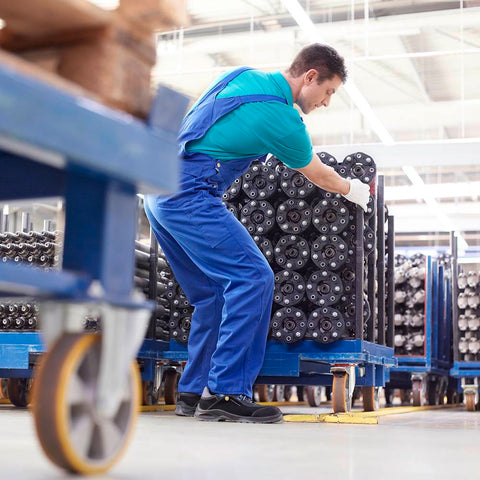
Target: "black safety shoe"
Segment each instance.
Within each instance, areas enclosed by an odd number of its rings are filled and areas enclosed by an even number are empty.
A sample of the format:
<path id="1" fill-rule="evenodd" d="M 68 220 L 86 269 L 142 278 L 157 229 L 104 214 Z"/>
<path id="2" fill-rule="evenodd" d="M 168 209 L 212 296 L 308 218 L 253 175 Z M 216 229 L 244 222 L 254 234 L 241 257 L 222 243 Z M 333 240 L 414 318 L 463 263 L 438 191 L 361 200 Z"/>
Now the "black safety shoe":
<path id="1" fill-rule="evenodd" d="M 197 406 L 200 400 L 201 396 L 197 394 L 193 393 L 178 393 L 177 397 L 177 401 L 175 409 L 175 414 L 180 416 L 184 416 L 193 417 Z"/>
<path id="2" fill-rule="evenodd" d="M 282 412 L 276 407 L 258 405 L 245 395 L 212 394 L 206 387 L 195 411 L 195 417 L 200 420 L 211 421 L 229 421 L 249 423 L 274 423 L 282 421 L 283 417 Z"/>

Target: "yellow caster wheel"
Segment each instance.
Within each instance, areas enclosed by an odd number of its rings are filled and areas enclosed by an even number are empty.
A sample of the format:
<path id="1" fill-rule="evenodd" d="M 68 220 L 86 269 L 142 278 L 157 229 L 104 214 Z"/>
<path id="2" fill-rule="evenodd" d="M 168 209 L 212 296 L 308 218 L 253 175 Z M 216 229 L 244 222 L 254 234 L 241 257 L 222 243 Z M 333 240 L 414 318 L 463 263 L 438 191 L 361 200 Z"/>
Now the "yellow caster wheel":
<path id="1" fill-rule="evenodd" d="M 98 410 L 96 403 L 96 396 L 98 389 L 101 348 L 101 337 L 93 334 L 64 334 L 56 343 L 42 361 L 33 387 L 33 414 L 38 437 L 44 451 L 51 461 L 60 467 L 72 472 L 82 474 L 96 474 L 104 472 L 110 468 L 119 460 L 131 438 L 140 400 L 140 379 L 136 362 L 132 364 L 118 410 L 111 418 L 103 417 Z"/>
<path id="2" fill-rule="evenodd" d="M 364 386 L 362 388 L 363 408 L 365 412 L 369 412 L 378 410 L 378 389 L 373 386 Z"/>
<path id="3" fill-rule="evenodd" d="M 30 401 L 30 397 L 32 381 L 30 378 L 9 378 L 7 384 L 7 398 L 9 398 L 10 402 L 17 407 L 25 408 L 29 405 Z"/>
<path id="4" fill-rule="evenodd" d="M 176 405 L 176 400 L 178 389 L 178 383 L 180 378 L 180 374 L 175 370 L 171 369 L 166 371 L 164 375 L 164 396 L 166 405 Z"/>
<path id="5" fill-rule="evenodd" d="M 476 409 L 475 397 L 475 393 L 473 392 L 465 392 L 465 400 L 466 410 L 469 411 L 475 411 Z"/>
<path id="6" fill-rule="evenodd" d="M 344 413 L 348 411 L 347 406 L 348 398 L 347 386 L 348 378 L 348 374 L 344 373 L 334 373 L 333 379 L 332 392 L 332 397 L 333 409 L 334 413 Z"/>

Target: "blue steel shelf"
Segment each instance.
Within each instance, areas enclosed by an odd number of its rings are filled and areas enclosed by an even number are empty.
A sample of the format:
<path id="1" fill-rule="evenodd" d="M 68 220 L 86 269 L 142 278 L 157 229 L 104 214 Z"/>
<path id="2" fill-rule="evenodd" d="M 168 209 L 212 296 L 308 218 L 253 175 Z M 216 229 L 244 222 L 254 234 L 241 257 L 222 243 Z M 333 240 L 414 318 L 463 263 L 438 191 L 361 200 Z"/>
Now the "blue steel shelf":
<path id="1" fill-rule="evenodd" d="M 480 362 L 463 362 L 454 362 L 454 364 L 450 371 L 450 375 L 456 378 L 467 377 L 480 377 Z"/>

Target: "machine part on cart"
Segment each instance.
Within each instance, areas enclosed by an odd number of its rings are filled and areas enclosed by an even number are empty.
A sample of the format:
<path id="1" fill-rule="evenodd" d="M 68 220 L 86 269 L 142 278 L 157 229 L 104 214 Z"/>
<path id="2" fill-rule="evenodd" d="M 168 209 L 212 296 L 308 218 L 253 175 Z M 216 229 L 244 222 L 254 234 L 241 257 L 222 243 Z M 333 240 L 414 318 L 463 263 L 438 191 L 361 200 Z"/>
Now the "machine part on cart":
<path id="1" fill-rule="evenodd" d="M 309 337 L 321 343 L 331 343 L 341 338 L 345 331 L 345 323 L 343 317 L 339 311 L 330 307 L 322 307 L 316 309 L 310 313 L 307 324 Z"/>
<path id="2" fill-rule="evenodd" d="M 222 197 L 225 202 L 230 202 L 238 197 L 242 190 L 242 177 L 240 177 L 235 180 L 225 192 Z"/>
<path id="3" fill-rule="evenodd" d="M 364 230 L 364 247 L 365 255 L 367 256 L 371 254 L 374 250 L 375 248 L 375 233 L 372 228 L 371 228 L 367 225 L 365 225 Z"/>
<path id="4" fill-rule="evenodd" d="M 240 221 L 251 235 L 265 235 L 275 226 L 275 212 L 271 204 L 263 200 L 252 200 L 244 205 L 241 211 L 241 216 Z"/>
<path id="5" fill-rule="evenodd" d="M 275 260 L 277 264 L 282 268 L 292 270 L 300 270 L 306 266 L 310 257 L 310 249 L 308 243 L 303 237 L 294 235 L 285 235 L 280 238 L 277 243 L 274 250 Z"/>
<path id="6" fill-rule="evenodd" d="M 317 306 L 328 306 L 333 305 L 339 301 L 343 292 L 343 285 L 340 278 L 337 274 L 329 272 L 325 270 L 320 270 L 312 273 L 306 284 L 306 290 L 308 299 Z"/>
<path id="7" fill-rule="evenodd" d="M 321 152 L 317 153 L 317 155 L 322 162 L 323 163 L 329 166 L 334 167 L 337 165 L 337 160 L 327 152 Z"/>
<path id="8" fill-rule="evenodd" d="M 469 378 L 462 377 L 461 381 L 461 385 L 463 392 L 464 400 L 466 407 L 466 411 L 475 411 L 480 402 L 479 389 L 479 380 L 477 377 Z"/>
<path id="9" fill-rule="evenodd" d="M 99 335 L 75 333 L 63 333 L 51 347 L 43 359 L 33 389 L 33 412 L 37 433 L 43 450 L 52 461 L 60 467 L 79 474 L 98 474 L 106 471 L 120 458 L 131 436 L 138 410 L 140 399 L 140 378 L 136 362 L 129 361 L 127 373 L 121 384 L 121 390 L 116 394 L 115 409 L 99 408 L 98 401 L 104 402 L 99 395 L 102 387 L 101 376 L 104 343 Z M 117 353 L 115 360 L 120 359 Z"/>
<path id="10" fill-rule="evenodd" d="M 276 216 L 276 220 L 280 228 L 284 233 L 299 234 L 307 230 L 311 223 L 312 217 L 312 211 L 309 203 L 301 199 L 288 199 L 288 200 L 280 204 L 277 209 Z"/>
<path id="11" fill-rule="evenodd" d="M 342 269 L 346 262 L 348 250 L 346 243 L 343 241 L 342 237 L 335 235 L 322 235 L 317 237 L 311 245 L 311 257 L 316 266 L 321 269 L 326 269 L 334 271 Z"/>
<path id="12" fill-rule="evenodd" d="M 261 251 L 262 253 L 269 263 L 272 263 L 274 258 L 274 249 L 272 243 L 268 238 L 261 236 L 255 235 L 253 238 L 255 242 Z"/>
<path id="13" fill-rule="evenodd" d="M 320 406 L 322 401 L 323 393 L 324 388 L 320 386 L 307 386 L 303 388 L 305 388 L 305 392 L 307 397 L 307 401 L 310 407 L 318 407 Z"/>
<path id="14" fill-rule="evenodd" d="M 249 169 L 243 176 L 242 187 L 243 191 L 250 200 L 261 199 L 267 199 L 274 195 L 277 189 L 278 178 L 273 169 L 259 162 L 254 162 Z"/>
<path id="15" fill-rule="evenodd" d="M 274 299 L 274 303 L 284 306 L 292 306 L 296 305 L 302 301 L 305 295 L 305 282 L 303 276 L 294 271 L 283 270 L 275 274 Z"/>
<path id="16" fill-rule="evenodd" d="M 171 368 L 164 371 L 164 396 L 166 405 L 175 405 L 178 391 L 178 383 L 180 379 L 180 373 L 175 369 Z"/>
<path id="17" fill-rule="evenodd" d="M 281 190 L 289 197 L 294 198 L 305 198 L 312 194 L 318 188 L 302 174 L 290 168 L 283 164 L 279 164 L 276 168 L 276 172 L 279 178 Z"/>
<path id="18" fill-rule="evenodd" d="M 276 340 L 287 343 L 294 343 L 303 339 L 307 330 L 307 322 L 305 313 L 300 309 L 293 307 L 283 307 L 273 314 L 270 326 L 271 328 L 271 332 L 270 336 Z"/>
<path id="19" fill-rule="evenodd" d="M 267 384 L 269 385 L 263 384 L 261 384 L 256 386 L 255 388 L 258 394 L 259 402 L 268 402 L 266 403 L 273 402 L 275 385 Z"/>
<path id="20" fill-rule="evenodd" d="M 361 152 L 357 152 L 344 158 L 343 162 L 337 165 L 336 169 L 341 176 L 345 177 L 356 178 L 367 184 L 371 183 L 375 179 L 376 173 L 376 168 L 375 163 L 371 157 Z"/>
<path id="21" fill-rule="evenodd" d="M 355 387 L 355 365 L 342 366 L 336 365 L 331 368 L 331 373 L 333 374 L 332 397 L 333 409 L 334 413 L 348 413 L 351 411 L 352 403 L 352 399 Z"/>
<path id="22" fill-rule="evenodd" d="M 348 227 L 350 219 L 350 215 L 347 207 L 341 199 L 340 195 L 329 193 L 325 193 L 325 197 L 312 203 L 312 223 L 317 230 L 324 234 L 330 234 L 328 233 L 338 234 L 343 232 Z"/>
<path id="23" fill-rule="evenodd" d="M 185 308 L 177 310 L 172 310 L 169 322 L 170 337 L 174 339 L 180 343 L 185 344 L 187 343 L 191 326 L 191 322 L 193 310 L 190 308 Z"/>
<path id="24" fill-rule="evenodd" d="M 30 404 L 31 398 L 31 389 L 33 380 L 30 378 L 9 378 L 7 385 L 7 394 L 5 398 L 8 398 L 13 405 L 17 407 L 26 408 Z"/>
<path id="25" fill-rule="evenodd" d="M 361 390 L 362 394 L 363 404 L 363 409 L 365 412 L 369 412 L 378 410 L 379 406 L 379 391 L 378 387 L 372 386 L 363 386 Z"/>
<path id="26" fill-rule="evenodd" d="M 238 220 L 239 216 L 239 209 L 235 204 L 227 202 L 225 202 L 225 205 L 228 211 L 229 210 Z"/>

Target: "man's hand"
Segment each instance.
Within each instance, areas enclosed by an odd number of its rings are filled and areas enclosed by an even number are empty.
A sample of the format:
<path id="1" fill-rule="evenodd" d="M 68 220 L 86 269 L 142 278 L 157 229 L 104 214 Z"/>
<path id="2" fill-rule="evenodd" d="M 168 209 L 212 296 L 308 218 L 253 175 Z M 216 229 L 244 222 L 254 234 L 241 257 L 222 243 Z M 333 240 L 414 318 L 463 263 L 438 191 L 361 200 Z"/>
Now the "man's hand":
<path id="1" fill-rule="evenodd" d="M 370 190 L 370 186 L 364 183 L 357 179 L 352 179 L 354 180 L 349 180 L 350 185 L 350 189 L 348 193 L 343 195 L 346 199 L 361 206 L 366 213 L 367 211 L 367 205 L 369 200 Z"/>

